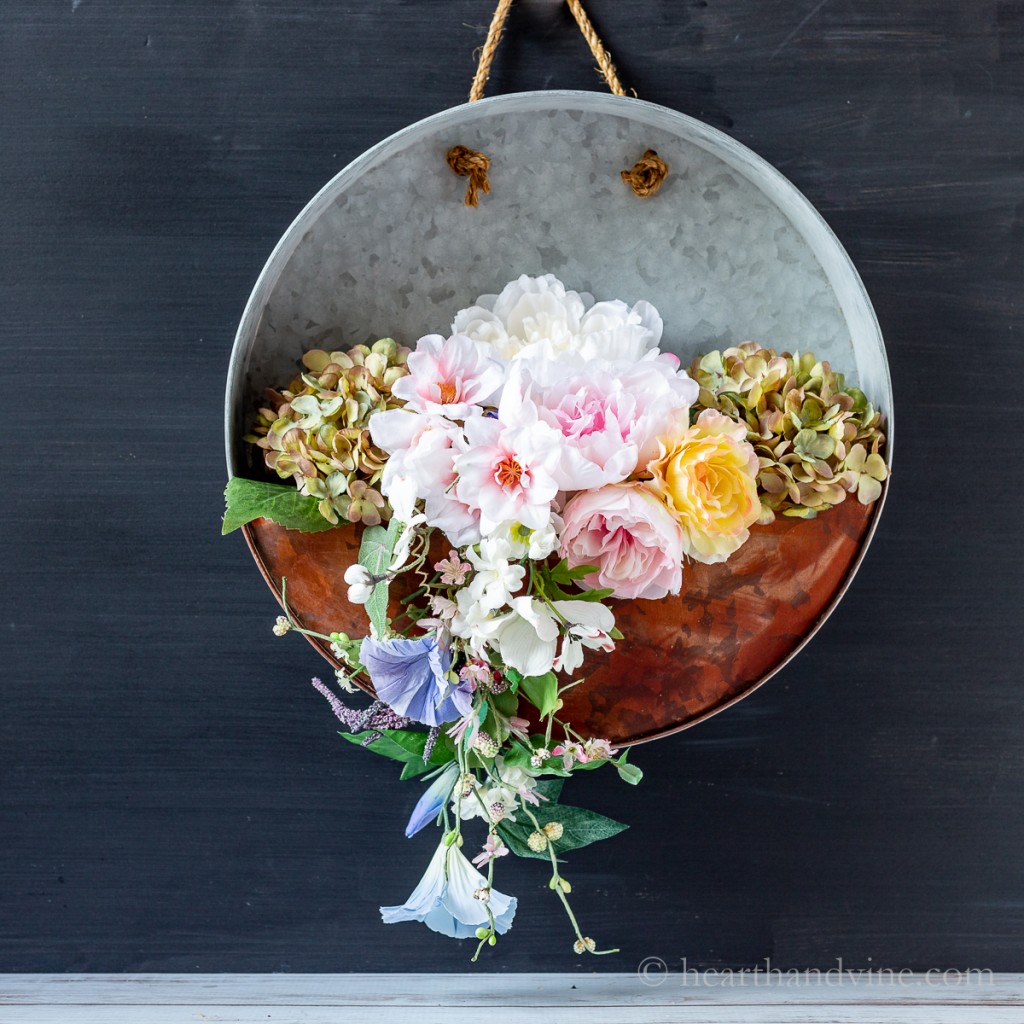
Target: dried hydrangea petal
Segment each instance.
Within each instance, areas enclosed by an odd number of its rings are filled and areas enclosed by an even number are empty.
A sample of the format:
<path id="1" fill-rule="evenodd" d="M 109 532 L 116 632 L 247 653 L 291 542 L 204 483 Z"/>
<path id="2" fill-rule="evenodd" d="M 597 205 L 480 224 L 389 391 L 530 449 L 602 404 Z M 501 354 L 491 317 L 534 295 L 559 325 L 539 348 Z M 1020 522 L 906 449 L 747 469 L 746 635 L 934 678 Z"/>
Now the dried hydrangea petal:
<path id="1" fill-rule="evenodd" d="M 699 396 L 691 414 L 695 417 L 706 408 L 715 409 L 746 426 L 748 439 L 759 456 L 758 488 L 762 504 L 761 523 L 771 522 L 777 514 L 808 519 L 844 500 L 849 491 L 866 503 L 876 499 L 889 472 L 879 452 L 885 441 L 880 416 L 860 389 L 846 386 L 842 375 L 810 353 L 779 353 L 749 340 L 738 346 L 704 354 L 693 361 L 689 373 L 699 383 Z"/>
<path id="2" fill-rule="evenodd" d="M 281 479 L 294 479 L 301 492 L 317 498 L 321 514 L 334 524 L 343 519 L 375 525 L 391 514 L 386 502 L 374 486 L 380 481 L 387 455 L 373 444 L 366 424 L 374 413 L 402 405 L 392 394 L 392 385 L 408 373 L 407 361 L 410 350 L 387 337 L 370 346 L 358 345 L 345 350 L 312 349 L 302 356 L 303 371 L 284 390 L 266 389 L 266 404 L 259 411 L 255 427 L 244 439 L 264 450 L 264 464 Z"/>

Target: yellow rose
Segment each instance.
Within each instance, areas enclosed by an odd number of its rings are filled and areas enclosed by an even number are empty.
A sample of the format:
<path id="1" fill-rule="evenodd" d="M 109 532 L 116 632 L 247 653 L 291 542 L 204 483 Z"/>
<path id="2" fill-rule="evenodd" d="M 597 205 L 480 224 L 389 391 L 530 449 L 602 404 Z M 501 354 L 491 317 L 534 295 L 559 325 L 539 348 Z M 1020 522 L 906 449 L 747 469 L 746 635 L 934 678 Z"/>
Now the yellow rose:
<path id="1" fill-rule="evenodd" d="M 758 458 L 753 448 L 746 440 L 745 427 L 715 410 L 704 410 L 692 427 L 659 439 L 660 456 L 646 466 L 653 478 L 652 485 L 678 520 L 684 532 L 684 554 L 704 563 L 722 562 L 748 539 L 750 526 L 758 520 L 761 508 L 757 490 Z"/>

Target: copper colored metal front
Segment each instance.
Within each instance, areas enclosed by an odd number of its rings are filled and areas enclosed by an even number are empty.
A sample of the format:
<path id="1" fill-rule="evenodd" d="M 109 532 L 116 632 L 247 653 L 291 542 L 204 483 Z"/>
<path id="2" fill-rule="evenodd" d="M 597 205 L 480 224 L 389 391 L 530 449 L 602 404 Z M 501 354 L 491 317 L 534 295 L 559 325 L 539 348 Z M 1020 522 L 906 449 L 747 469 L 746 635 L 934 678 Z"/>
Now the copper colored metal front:
<path id="1" fill-rule="evenodd" d="M 721 565 L 690 564 L 685 568 L 683 594 L 657 601 L 612 602 L 617 624 L 625 636 L 610 656 L 587 651 L 586 681 L 565 694 L 564 716 L 584 736 L 606 737 L 619 745 L 651 739 L 695 724 L 755 689 L 799 649 L 841 596 L 871 531 L 875 507 L 864 508 L 853 497 L 814 520 L 780 519 L 768 527 L 754 527 L 749 541 Z M 280 600 L 280 578 L 287 577 L 288 606 L 300 624 L 319 632 L 343 631 L 357 637 L 366 634 L 365 609 L 347 603 L 343 571 L 358 559 L 359 529 L 344 527 L 310 535 L 291 531 L 263 519 L 245 528 L 246 539 L 267 582 Z M 322 655 L 336 665 L 324 642 L 312 641 Z"/>

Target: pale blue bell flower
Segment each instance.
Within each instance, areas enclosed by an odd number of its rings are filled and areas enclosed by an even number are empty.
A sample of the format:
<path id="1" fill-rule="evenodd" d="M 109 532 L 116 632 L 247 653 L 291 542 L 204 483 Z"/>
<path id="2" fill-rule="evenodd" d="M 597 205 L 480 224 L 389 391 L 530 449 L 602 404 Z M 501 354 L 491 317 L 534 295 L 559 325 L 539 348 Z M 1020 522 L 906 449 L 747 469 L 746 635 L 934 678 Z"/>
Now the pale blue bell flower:
<path id="1" fill-rule="evenodd" d="M 379 908 L 385 924 L 406 921 L 421 921 L 434 931 L 456 939 L 475 937 L 477 929 L 489 925 L 487 906 L 494 917 L 495 932 L 503 935 L 511 927 L 517 904 L 516 898 L 491 889 L 487 904 L 473 896 L 487 886 L 486 879 L 459 850 L 456 843 L 448 846 L 442 841 L 430 862 L 422 879 L 404 905 Z"/>

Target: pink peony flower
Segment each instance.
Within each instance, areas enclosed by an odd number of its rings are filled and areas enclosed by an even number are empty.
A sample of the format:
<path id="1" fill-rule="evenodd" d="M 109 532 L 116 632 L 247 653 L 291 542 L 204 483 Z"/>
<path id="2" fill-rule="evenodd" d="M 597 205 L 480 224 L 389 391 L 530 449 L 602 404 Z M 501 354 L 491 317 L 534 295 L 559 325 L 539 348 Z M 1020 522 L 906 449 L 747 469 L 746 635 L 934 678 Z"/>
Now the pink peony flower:
<path id="1" fill-rule="evenodd" d="M 405 402 L 408 409 L 456 420 L 463 420 L 500 389 L 504 375 L 502 364 L 491 355 L 485 345 L 460 334 L 454 334 L 446 340 L 439 335 L 428 335 L 418 341 L 416 350 L 408 356 L 409 374 L 395 381 L 391 394 Z"/>
<path id="2" fill-rule="evenodd" d="M 576 494 L 563 511 L 564 524 L 559 552 L 572 566 L 593 564 L 599 568 L 581 583 L 588 588 L 611 588 L 613 597 L 624 599 L 657 599 L 680 592 L 682 581 L 683 534 L 679 524 L 657 495 L 642 483 L 631 482 L 610 485 Z"/>
<path id="3" fill-rule="evenodd" d="M 652 355 L 633 365 L 601 361 L 573 368 L 520 362 L 513 365 L 502 399 L 498 418 L 510 425 L 539 421 L 551 427 L 553 438 L 561 442 L 554 477 L 561 491 L 586 490 L 625 480 L 636 468 L 658 455 L 657 439 L 687 421 L 688 408 L 697 395 L 697 384 L 680 371 L 675 357 Z"/>

